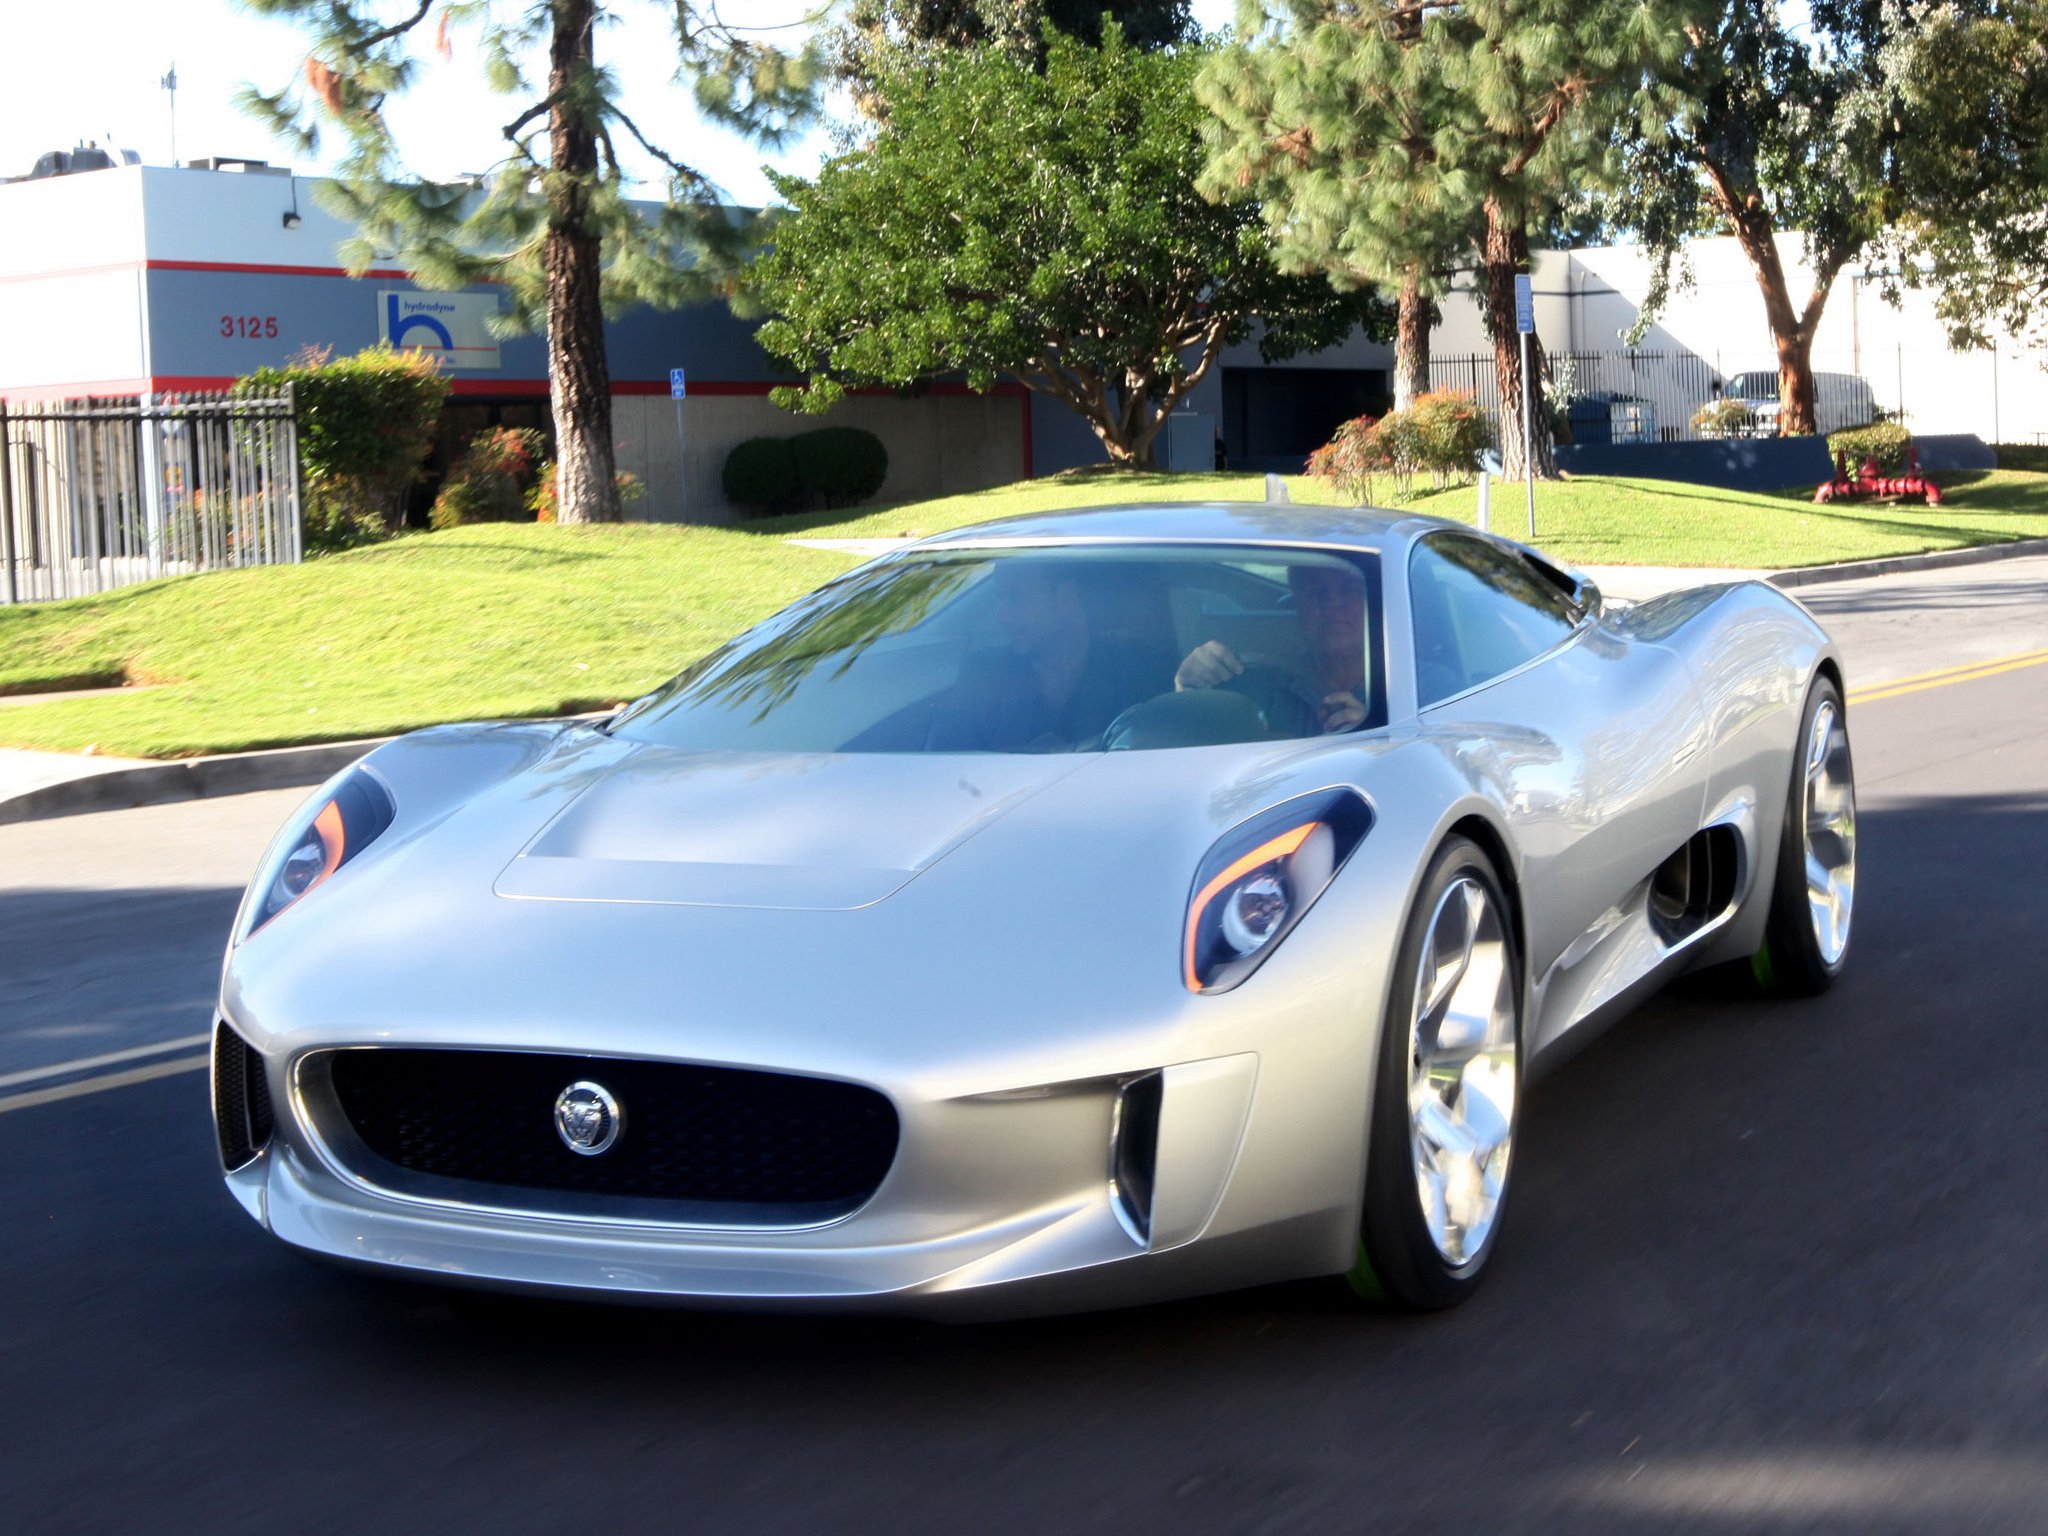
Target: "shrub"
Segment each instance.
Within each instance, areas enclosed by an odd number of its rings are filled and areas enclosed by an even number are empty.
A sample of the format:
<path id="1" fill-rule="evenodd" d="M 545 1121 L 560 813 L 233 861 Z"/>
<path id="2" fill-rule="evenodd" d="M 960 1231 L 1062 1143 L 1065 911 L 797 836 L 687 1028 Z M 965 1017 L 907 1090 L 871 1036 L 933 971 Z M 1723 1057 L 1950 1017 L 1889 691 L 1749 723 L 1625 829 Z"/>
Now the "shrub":
<path id="1" fill-rule="evenodd" d="M 558 521 L 559 502 L 556 481 L 556 464 L 552 460 L 542 463 L 534 484 L 524 493 L 523 504 L 539 523 L 554 523 Z M 626 471 L 615 471 L 615 483 L 622 505 L 629 507 L 641 499 L 645 492 L 645 484 L 637 477 Z"/>
<path id="2" fill-rule="evenodd" d="M 1695 412 L 1690 423 L 1693 430 L 1707 437 L 1718 438 L 1747 436 L 1753 433 L 1757 423 L 1749 409 L 1738 399 L 1724 398 L 1707 403 Z"/>
<path id="3" fill-rule="evenodd" d="M 1375 476 L 1391 475 L 1396 497 L 1409 495 L 1415 475 L 1428 472 L 1436 487 L 1471 474 L 1486 440 L 1485 419 L 1473 399 L 1461 392 L 1441 391 L 1419 395 L 1409 409 L 1391 412 L 1379 419 L 1363 416 L 1341 424 L 1330 443 L 1310 456 L 1307 473 L 1334 482 L 1353 502 L 1371 501 Z"/>
<path id="4" fill-rule="evenodd" d="M 1897 421 L 1888 421 L 1834 433 L 1827 439 L 1830 455 L 1844 455 L 1851 470 L 1858 468 L 1868 459 L 1876 459 L 1881 470 L 1890 472 L 1902 469 L 1911 439 L 1909 431 Z"/>
<path id="5" fill-rule="evenodd" d="M 886 477 L 889 460 L 885 446 L 875 434 L 860 428 L 828 427 L 799 434 L 789 440 L 800 487 L 805 496 L 820 498 L 826 508 L 862 501 L 878 492 Z"/>
<path id="6" fill-rule="evenodd" d="M 722 487 L 729 502 L 758 514 L 769 514 L 795 510 L 803 502 L 803 484 L 795 453 L 789 439 L 760 437 L 741 441 L 729 453 L 722 470 Z"/>
<path id="7" fill-rule="evenodd" d="M 296 402 L 308 549 L 342 548 L 394 532 L 403 524 L 408 490 L 417 479 L 434 439 L 449 387 L 433 359 L 417 351 L 399 351 L 381 343 L 352 356 L 334 360 L 327 349 L 307 348 L 283 368 L 263 368 L 236 381 L 233 392 L 240 398 L 271 398 L 291 387 Z"/>
<path id="8" fill-rule="evenodd" d="M 510 522 L 534 515 L 528 508 L 528 489 L 545 446 L 544 435 L 535 429 L 498 427 L 485 430 L 475 437 L 441 489 L 430 514 L 430 525 L 437 530 L 486 521 Z"/>

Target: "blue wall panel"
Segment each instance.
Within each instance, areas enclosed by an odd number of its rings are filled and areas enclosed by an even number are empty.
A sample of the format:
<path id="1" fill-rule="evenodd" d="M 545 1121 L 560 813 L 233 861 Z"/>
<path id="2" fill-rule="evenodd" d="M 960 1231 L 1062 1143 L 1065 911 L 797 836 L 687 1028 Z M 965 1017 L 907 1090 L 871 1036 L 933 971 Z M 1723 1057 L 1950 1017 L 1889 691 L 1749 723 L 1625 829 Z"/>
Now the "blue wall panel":
<path id="1" fill-rule="evenodd" d="M 1823 439 L 1817 437 L 1763 438 L 1661 444 L 1560 446 L 1555 452 L 1560 467 L 1572 473 L 1676 481 L 1746 490 L 1772 490 L 1800 486 L 1815 487 L 1833 477 L 1833 467 Z"/>

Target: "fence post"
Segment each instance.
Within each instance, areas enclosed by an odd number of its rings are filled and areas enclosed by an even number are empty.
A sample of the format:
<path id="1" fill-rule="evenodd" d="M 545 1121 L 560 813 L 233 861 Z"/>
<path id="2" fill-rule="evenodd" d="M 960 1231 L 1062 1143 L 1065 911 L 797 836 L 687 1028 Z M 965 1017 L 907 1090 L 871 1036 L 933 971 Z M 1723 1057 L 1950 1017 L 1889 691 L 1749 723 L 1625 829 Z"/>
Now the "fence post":
<path id="1" fill-rule="evenodd" d="M 159 430 L 161 423 L 153 417 L 153 395 L 145 391 L 138 399 L 142 454 L 141 474 L 147 569 L 151 577 L 163 575 L 164 529 L 162 444 Z"/>
<path id="2" fill-rule="evenodd" d="M 284 387 L 285 414 L 284 419 L 283 446 L 288 473 L 282 477 L 288 491 L 287 507 L 289 560 L 294 564 L 303 560 L 303 494 L 298 436 L 295 384 L 287 383 Z"/>
<path id="3" fill-rule="evenodd" d="M 15 555 L 15 517 L 12 478 L 12 446 L 5 398 L 0 396 L 0 565 L 4 565 L 7 604 L 13 605 L 19 602 Z"/>

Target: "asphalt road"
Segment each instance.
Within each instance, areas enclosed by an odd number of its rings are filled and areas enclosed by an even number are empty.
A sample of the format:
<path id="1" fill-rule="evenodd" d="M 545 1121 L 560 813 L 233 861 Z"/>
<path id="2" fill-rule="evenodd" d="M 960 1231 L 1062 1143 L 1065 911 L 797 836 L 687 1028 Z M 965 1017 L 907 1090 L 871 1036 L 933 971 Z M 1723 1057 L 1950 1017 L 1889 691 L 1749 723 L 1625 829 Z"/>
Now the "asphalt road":
<path id="1" fill-rule="evenodd" d="M 1103 1316 L 973 1328 L 686 1314 L 463 1299 L 312 1267 L 261 1236 L 218 1187 L 199 1071 L 107 1084 L 180 1064 L 206 1026 L 220 940 L 241 882 L 293 792 L 0 828 L 0 1511 L 19 1530 L 256 1532 L 915 1531 L 2036 1533 L 2048 1528 L 2048 1112 L 2048 666 L 2002 663 L 2048 645 L 2048 561 L 1802 593 L 1838 629 L 1850 661 L 1864 841 L 1853 967 L 1826 999 L 1765 1007 L 1694 982 L 1649 1005 L 1530 1095 L 1505 1248 L 1481 1296 L 1456 1314 L 1404 1320 L 1354 1312 L 1321 1286 L 1283 1287 Z M 67 1060 L 140 1050 L 82 1072 L 30 1075 Z M 1961 680 L 1876 684 L 1976 664 Z"/>

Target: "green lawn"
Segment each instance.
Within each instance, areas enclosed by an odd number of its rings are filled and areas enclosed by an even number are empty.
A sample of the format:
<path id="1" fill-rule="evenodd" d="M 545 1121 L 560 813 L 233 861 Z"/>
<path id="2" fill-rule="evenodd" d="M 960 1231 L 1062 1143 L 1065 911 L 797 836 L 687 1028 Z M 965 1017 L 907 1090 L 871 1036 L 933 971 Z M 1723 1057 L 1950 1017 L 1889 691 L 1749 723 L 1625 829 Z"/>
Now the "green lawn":
<path id="1" fill-rule="evenodd" d="M 1939 476 L 1947 501 L 1938 508 L 1910 502 L 1889 506 L 1867 501 L 1814 505 L 1810 492 L 1752 493 L 1668 482 L 1591 478 L 1536 487 L 1536 544 L 1564 561 L 1581 565 L 1721 566 L 1777 569 L 2048 536 L 2048 473 L 2004 470 Z M 1526 490 L 1519 484 L 1493 486 L 1491 519 L 1494 530 L 1520 540 L 1527 536 Z M 1470 522 L 1476 517 L 1476 489 L 1465 487 L 1417 497 L 1407 505 L 1430 515 Z"/>
<path id="2" fill-rule="evenodd" d="M 496 524 L 414 537 L 304 564 L 172 579 L 67 602 L 0 609 L 0 692 L 15 692 L 85 675 L 171 684 L 112 696 L 0 704 L 0 744 L 127 755 L 172 756 L 381 734 L 451 719 L 557 714 L 633 697 L 743 627 L 854 563 L 851 557 L 723 530 L 635 525 L 598 529 Z"/>
<path id="3" fill-rule="evenodd" d="M 92 598 L 0 609 L 0 694 L 27 695 L 89 680 L 157 684 L 104 697 L 0 702 L 0 745 L 165 757 L 387 733 L 449 719 L 551 715 L 633 697 L 751 622 L 849 566 L 855 557 L 790 545 L 788 536 L 868 537 L 931 533 L 1013 513 L 1144 500 L 1250 500 L 1264 496 L 1261 475 L 1069 476 L 885 509 L 767 520 L 732 529 L 638 525 L 598 529 L 503 524 L 418 536 L 301 565 L 171 579 Z M 1813 507 L 1803 495 L 1754 495 L 1658 482 L 1589 479 L 1538 487 L 1538 543 L 1571 562 L 1783 567 L 2048 534 L 2048 469 L 1953 477 L 1948 507 Z M 1470 520 L 1476 494 L 1468 487 L 1415 498 L 1416 511 Z M 1520 487 L 1496 487 L 1494 527 L 1513 536 L 1524 528 Z M 1333 500 L 1326 486 L 1291 479 L 1295 501 Z"/>

